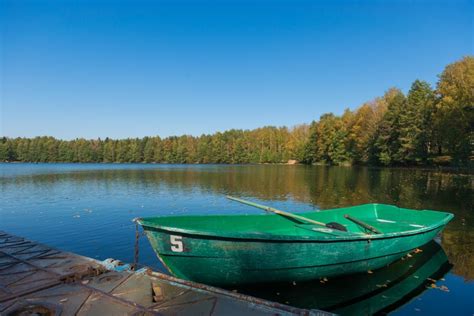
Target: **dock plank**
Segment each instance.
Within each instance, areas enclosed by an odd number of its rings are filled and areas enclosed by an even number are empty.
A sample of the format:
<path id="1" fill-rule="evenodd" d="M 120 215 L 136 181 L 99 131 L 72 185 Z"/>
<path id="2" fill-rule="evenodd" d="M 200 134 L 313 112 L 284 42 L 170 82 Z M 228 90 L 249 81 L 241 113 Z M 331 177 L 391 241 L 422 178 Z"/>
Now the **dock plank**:
<path id="1" fill-rule="evenodd" d="M 65 252 L 16 236 L 0 231 L 0 315 L 18 314 L 22 311 L 47 312 L 53 315 L 208 315 L 332 315 L 322 311 L 300 309 L 201 284 L 179 279 L 143 268 L 137 272 L 128 270 L 118 271 L 111 270 L 109 265 L 97 260 L 71 253 Z"/>

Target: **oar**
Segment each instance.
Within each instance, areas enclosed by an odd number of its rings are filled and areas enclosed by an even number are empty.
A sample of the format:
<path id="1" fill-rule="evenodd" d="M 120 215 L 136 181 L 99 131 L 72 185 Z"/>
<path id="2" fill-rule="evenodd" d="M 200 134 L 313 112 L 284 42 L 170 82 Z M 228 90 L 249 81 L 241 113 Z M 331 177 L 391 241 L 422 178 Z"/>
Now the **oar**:
<path id="1" fill-rule="evenodd" d="M 292 218 L 300 221 L 326 227 L 332 229 L 343 231 L 347 231 L 346 227 L 340 224 L 335 222 L 325 223 L 316 221 L 305 217 L 279 210 L 269 207 L 245 200 L 230 196 L 227 196 L 228 199 L 261 209 L 270 212 L 286 217 Z"/>
<path id="2" fill-rule="evenodd" d="M 380 234 L 383 233 L 374 227 L 366 223 L 347 214 L 345 214 L 344 217 L 349 220 L 366 229 L 376 234 Z"/>

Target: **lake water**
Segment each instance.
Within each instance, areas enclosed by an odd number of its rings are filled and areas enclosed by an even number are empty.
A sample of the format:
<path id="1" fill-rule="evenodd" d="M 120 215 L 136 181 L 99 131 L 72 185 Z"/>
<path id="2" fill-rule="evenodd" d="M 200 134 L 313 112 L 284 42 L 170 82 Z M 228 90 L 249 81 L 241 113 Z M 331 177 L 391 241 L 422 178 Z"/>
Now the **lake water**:
<path id="1" fill-rule="evenodd" d="M 261 211 L 226 200 L 225 195 L 245 197 L 284 210 L 296 212 L 370 203 L 395 204 L 405 208 L 443 210 L 455 213 L 455 218 L 436 241 L 424 247 L 422 252 L 373 273 L 300 284 L 286 284 L 237 289 L 239 291 L 305 308 L 320 308 L 347 314 L 366 314 L 390 312 L 396 315 L 414 314 L 419 315 L 474 315 L 474 175 L 443 173 L 431 170 L 271 165 L 175 165 L 125 164 L 0 164 L 0 230 L 32 239 L 64 250 L 99 259 L 114 258 L 127 262 L 133 261 L 135 229 L 132 218 L 166 214 L 194 214 L 257 213 Z M 161 270 L 159 263 L 145 238 L 140 239 L 140 263 Z"/>

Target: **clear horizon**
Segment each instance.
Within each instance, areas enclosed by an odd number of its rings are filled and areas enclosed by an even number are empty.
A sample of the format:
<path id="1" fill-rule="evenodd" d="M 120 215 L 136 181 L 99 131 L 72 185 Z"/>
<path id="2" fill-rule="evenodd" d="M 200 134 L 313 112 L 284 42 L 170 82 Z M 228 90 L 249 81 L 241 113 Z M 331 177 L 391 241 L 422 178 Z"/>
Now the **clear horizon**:
<path id="1" fill-rule="evenodd" d="M 402 2 L 362 1 L 316 2 L 301 1 L 257 2 L 246 1 L 218 2 L 212 1 L 148 2 L 30 1 L 22 2 L 6 0 L 0 3 L 1 52 L 0 71 L 1 135 L 11 137 L 52 136 L 61 139 L 131 138 L 158 135 L 162 137 L 187 134 L 195 136 L 233 129 L 252 129 L 269 125 L 289 127 L 317 120 L 320 115 L 329 112 L 340 114 L 347 108 L 354 109 L 382 94 L 390 87 L 397 87 L 406 93 L 415 79 L 425 80 L 433 86 L 446 65 L 474 53 L 474 1 Z"/>

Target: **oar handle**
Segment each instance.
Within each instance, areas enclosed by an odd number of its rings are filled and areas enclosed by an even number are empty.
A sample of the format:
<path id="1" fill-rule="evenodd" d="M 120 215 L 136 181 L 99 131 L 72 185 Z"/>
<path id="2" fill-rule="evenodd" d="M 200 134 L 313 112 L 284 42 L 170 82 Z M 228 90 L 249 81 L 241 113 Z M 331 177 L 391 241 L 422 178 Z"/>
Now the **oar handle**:
<path id="1" fill-rule="evenodd" d="M 234 197 L 230 196 L 226 196 L 226 198 L 237 202 L 251 206 L 262 209 L 266 211 L 272 212 L 277 211 L 276 209 L 272 209 L 272 208 L 249 201 Z"/>
<path id="2" fill-rule="evenodd" d="M 304 217 L 291 213 L 286 212 L 262 205 L 253 202 L 230 196 L 227 196 L 228 199 L 238 202 L 264 210 L 270 212 L 280 215 L 296 219 L 304 222 L 311 223 L 317 225 L 326 227 L 325 223 L 320 222 Z"/>
<path id="3" fill-rule="evenodd" d="M 376 234 L 380 234 L 383 233 L 374 227 L 366 223 L 347 214 L 345 214 L 344 217 L 349 220 L 366 229 Z"/>

